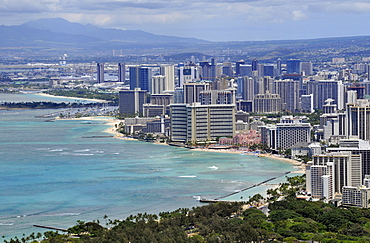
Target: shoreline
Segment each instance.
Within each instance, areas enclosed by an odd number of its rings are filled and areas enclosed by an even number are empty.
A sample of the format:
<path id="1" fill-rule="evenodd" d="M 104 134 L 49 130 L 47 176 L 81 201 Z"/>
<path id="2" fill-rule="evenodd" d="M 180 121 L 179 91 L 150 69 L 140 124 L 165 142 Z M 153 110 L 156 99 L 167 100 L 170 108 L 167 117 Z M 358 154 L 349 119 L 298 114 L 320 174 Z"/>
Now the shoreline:
<path id="1" fill-rule="evenodd" d="M 303 163 L 293 159 L 283 158 L 276 155 L 268 154 L 258 154 L 251 152 L 243 150 L 227 149 L 219 150 L 204 148 L 196 148 L 190 150 L 204 152 L 226 153 L 237 154 L 241 154 L 251 156 L 256 156 L 260 158 L 265 158 L 277 160 L 285 162 L 293 165 L 298 168 L 290 173 L 294 173 L 305 174 L 305 166 Z M 96 117 L 91 117 L 71 118 L 77 120 L 99 120 L 106 121 L 106 125 L 111 126 L 103 131 L 103 132 L 111 134 L 117 139 L 136 141 L 141 141 L 134 138 L 124 136 L 124 135 L 116 131 L 116 125 L 122 121 L 116 118 L 108 119 L 103 119 L 105 118 L 100 119 L 97 115 Z M 165 143 L 153 142 L 153 144 L 160 145 L 164 145 L 169 146 L 169 144 Z"/>
<path id="2" fill-rule="evenodd" d="M 280 156 L 269 154 L 258 154 L 251 152 L 243 150 L 227 149 L 219 150 L 204 148 L 196 148 L 191 150 L 194 150 L 192 151 L 209 152 L 223 153 L 242 154 L 252 156 L 257 156 L 260 158 L 265 158 L 277 160 L 289 163 L 297 167 L 297 170 L 293 171 L 290 172 L 292 173 L 300 173 L 304 174 L 305 172 L 305 166 L 303 163 L 293 159 L 278 157 Z M 122 120 L 116 119 L 112 120 L 108 119 L 99 119 L 109 122 L 105 124 L 112 126 L 102 131 L 114 135 L 114 138 L 126 140 L 133 140 L 140 141 L 140 140 L 133 138 L 123 136 L 123 134 L 117 132 L 115 128 L 116 123 L 117 125 Z M 161 145 L 165 145 L 170 146 L 166 143 L 162 143 L 154 142 L 154 144 Z"/>
<path id="3" fill-rule="evenodd" d="M 269 154 L 258 154 L 243 150 L 234 150 L 236 149 L 228 150 L 216 150 L 212 149 L 200 148 L 191 149 L 187 148 L 190 150 L 202 152 L 211 152 L 222 153 L 237 154 L 241 154 L 249 156 L 255 156 L 259 158 L 264 158 L 278 160 L 292 165 L 297 169 L 290 171 L 290 174 L 305 174 L 305 165 L 297 160 L 285 158 Z M 88 120 L 92 121 L 96 120 L 105 121 L 104 125 L 110 126 L 101 132 L 112 134 L 114 139 L 118 139 L 136 141 L 141 141 L 134 138 L 124 136 L 124 135 L 116 131 L 116 125 L 123 121 L 116 118 L 109 119 L 96 116 L 92 117 L 71 118 L 65 120 L 80 120 L 84 121 Z M 261 188 L 258 190 L 260 194 L 265 194 L 268 189 L 274 189 L 278 187 L 278 185 L 274 184 L 263 183 Z M 153 144 L 170 146 L 168 143 L 164 143 L 153 142 Z M 226 198 L 218 201 L 230 201 Z M 244 200 L 233 200 L 239 202 Z"/>

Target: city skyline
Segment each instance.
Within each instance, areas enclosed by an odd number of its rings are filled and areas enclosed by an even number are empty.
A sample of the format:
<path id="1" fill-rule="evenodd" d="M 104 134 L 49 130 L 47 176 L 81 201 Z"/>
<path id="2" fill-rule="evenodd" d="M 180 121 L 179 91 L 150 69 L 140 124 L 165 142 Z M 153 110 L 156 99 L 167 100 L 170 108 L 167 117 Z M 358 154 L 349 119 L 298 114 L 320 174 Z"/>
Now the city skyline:
<path id="1" fill-rule="evenodd" d="M 143 30 L 154 34 L 184 37 L 192 37 L 212 41 L 232 41 L 302 39 L 369 35 L 366 24 L 370 19 L 370 3 L 364 0 L 346 1 L 309 1 L 305 0 L 297 1 L 288 0 L 272 1 L 241 1 L 237 0 L 213 1 L 178 1 L 158 0 L 154 2 L 150 1 L 115 1 L 111 0 L 105 1 L 87 0 L 77 1 L 47 1 L 41 0 L 33 1 L 20 0 L 16 1 L 5 1 L 0 8 L 0 23 L 4 25 L 16 25 L 41 18 L 61 17 L 71 22 L 94 25 L 99 27 L 129 30 Z"/>

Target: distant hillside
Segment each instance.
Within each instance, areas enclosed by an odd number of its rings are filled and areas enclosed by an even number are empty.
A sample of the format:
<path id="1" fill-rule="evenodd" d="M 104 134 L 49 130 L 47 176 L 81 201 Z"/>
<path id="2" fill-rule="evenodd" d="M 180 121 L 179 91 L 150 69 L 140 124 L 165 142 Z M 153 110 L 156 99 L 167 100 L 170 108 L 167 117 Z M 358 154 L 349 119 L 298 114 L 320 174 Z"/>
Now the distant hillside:
<path id="1" fill-rule="evenodd" d="M 334 57 L 370 56 L 370 36 L 345 37 L 313 39 L 289 40 L 249 41 L 221 42 L 211 42 L 194 38 L 184 38 L 171 36 L 157 35 L 139 30 L 125 30 L 102 28 L 91 25 L 85 25 L 70 22 L 60 18 L 53 18 L 49 19 L 40 19 L 19 25 L 9 26 L 0 25 L 0 47 L 2 51 L 1 59 L 10 59 L 16 56 L 23 57 L 56 57 L 64 53 L 83 58 L 89 56 L 95 59 L 102 56 L 104 60 L 112 56 L 112 50 L 116 50 L 122 56 L 137 55 L 155 56 L 161 54 L 164 60 L 181 61 L 185 59 L 189 60 L 193 57 L 201 61 L 204 57 L 215 56 L 225 56 L 235 61 L 240 59 L 249 60 L 256 59 L 270 61 L 279 58 L 285 59 L 292 58 L 300 58 L 306 60 L 329 60 Z M 199 53 L 194 55 L 190 53 Z"/>
<path id="2" fill-rule="evenodd" d="M 96 38 L 98 37 L 106 41 L 122 42 L 137 43 L 145 43 L 152 42 L 156 43 L 160 42 L 165 43 L 207 43 L 208 41 L 201 40 L 193 38 L 184 38 L 171 36 L 157 35 L 146 32 L 139 30 L 125 30 L 105 28 L 100 28 L 89 24 L 85 25 L 70 22 L 61 18 L 51 18 L 47 19 L 40 19 L 32 21 L 27 22 L 21 26 L 26 26 L 32 28 L 42 30 L 46 30 L 51 31 L 55 33 L 60 33 L 74 35 L 81 35 Z"/>

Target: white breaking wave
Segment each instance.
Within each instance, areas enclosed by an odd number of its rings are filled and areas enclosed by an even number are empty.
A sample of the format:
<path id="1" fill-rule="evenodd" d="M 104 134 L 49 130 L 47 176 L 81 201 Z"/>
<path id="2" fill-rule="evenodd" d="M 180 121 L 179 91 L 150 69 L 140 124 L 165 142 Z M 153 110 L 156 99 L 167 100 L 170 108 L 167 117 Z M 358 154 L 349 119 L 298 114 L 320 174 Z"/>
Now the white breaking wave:
<path id="1" fill-rule="evenodd" d="M 73 152 L 89 152 L 91 150 L 89 149 L 85 149 L 81 150 L 76 150 Z"/>
<path id="2" fill-rule="evenodd" d="M 49 151 L 53 152 L 62 152 L 64 150 L 62 149 L 56 149 L 52 150 Z"/>
<path id="3" fill-rule="evenodd" d="M 44 215 L 47 216 L 76 216 L 82 214 L 80 213 L 58 213 L 60 214 L 56 214 Z"/>
<path id="4" fill-rule="evenodd" d="M 0 223 L 0 226 L 13 226 L 13 223 Z"/>
<path id="5" fill-rule="evenodd" d="M 208 167 L 206 168 L 208 168 L 216 170 L 218 170 L 218 167 L 213 165 L 214 166 Z"/>

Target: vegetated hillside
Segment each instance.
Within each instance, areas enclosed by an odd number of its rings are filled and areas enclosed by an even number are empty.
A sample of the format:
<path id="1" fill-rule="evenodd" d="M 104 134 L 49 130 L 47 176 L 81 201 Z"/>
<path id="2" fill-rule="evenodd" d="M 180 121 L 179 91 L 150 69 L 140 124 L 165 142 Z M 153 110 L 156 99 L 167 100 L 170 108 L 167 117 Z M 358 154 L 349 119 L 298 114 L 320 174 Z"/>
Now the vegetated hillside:
<path id="1" fill-rule="evenodd" d="M 0 26 L 0 47 L 4 56 L 12 57 L 16 56 L 27 57 L 53 56 L 63 53 L 86 56 L 102 56 L 107 57 L 112 56 L 112 50 L 118 50 L 121 55 L 161 55 L 170 56 L 177 53 L 184 53 L 199 52 L 205 55 L 216 55 L 230 57 L 233 61 L 242 59 L 247 60 L 257 59 L 267 61 L 280 59 L 299 58 L 306 60 L 329 60 L 333 57 L 369 56 L 370 48 L 370 36 L 363 36 L 328 38 L 293 40 L 244 41 L 218 42 L 213 42 L 192 38 L 158 35 L 139 30 L 124 30 L 108 28 L 101 28 L 91 25 L 84 25 L 72 22 L 59 18 L 33 20 L 22 25 L 6 26 Z"/>
<path id="2" fill-rule="evenodd" d="M 243 209 L 241 203 L 229 203 L 221 202 L 191 209 L 182 208 L 172 212 L 165 212 L 158 215 L 144 213 L 129 217 L 122 221 L 112 221 L 108 219 L 106 224 L 110 229 L 105 228 L 97 222 L 88 222 L 78 221 L 76 225 L 67 231 L 79 236 L 79 239 L 72 239 L 65 235 L 60 235 L 54 232 L 45 232 L 45 238 L 42 242 L 105 242 L 109 243 L 130 242 L 172 242 L 176 243 L 187 242 L 264 242 L 268 241 L 289 242 L 306 241 L 329 242 L 370 242 L 370 210 L 357 208 L 341 209 L 322 202 L 310 202 L 302 200 L 290 200 L 272 203 L 269 207 L 271 211 L 269 217 L 257 208 Z"/>
<path id="3" fill-rule="evenodd" d="M 123 54 L 130 53 L 150 53 L 154 50 L 165 48 L 170 49 L 186 49 L 190 46 L 202 43 L 208 43 L 208 41 L 192 38 L 186 38 L 170 36 L 158 35 L 139 30 L 126 30 L 101 28 L 90 25 L 84 25 L 70 22 L 60 18 L 53 18 L 49 19 L 41 19 L 25 23 L 21 25 L 5 26 L 0 26 L 0 47 L 5 55 L 14 56 L 39 56 L 46 55 L 44 56 L 57 55 L 54 53 L 64 53 L 93 54 L 102 56 L 111 55 L 113 49 L 123 50 Z"/>
<path id="4" fill-rule="evenodd" d="M 357 208 L 338 208 L 320 201 L 316 202 L 311 202 L 300 199 L 296 199 L 295 194 L 302 188 L 304 181 L 302 176 L 288 178 L 289 183 L 283 183 L 279 189 L 272 189 L 268 190 L 269 199 L 264 199 L 258 194 L 248 200 L 249 205 L 271 201 L 269 205 L 270 211 L 268 217 L 259 209 L 254 207 L 246 208 L 244 204 L 237 202 L 233 203 L 221 202 L 191 209 L 181 208 L 172 212 L 163 212 L 158 215 L 143 213 L 132 215 L 123 220 L 110 220 L 105 216 L 105 222 L 94 221 L 90 222 L 78 221 L 76 225 L 70 228 L 68 232 L 80 238 L 70 238 L 68 234 L 61 235 L 51 231 L 46 232 L 43 242 L 105 242 L 109 243 L 130 242 L 172 242 L 176 243 L 187 242 L 265 242 L 269 241 L 286 242 L 310 241 L 323 242 L 370 242 L 370 210 Z M 5 242 L 22 242 L 26 240 L 41 239 L 42 235 L 32 236 Z M 283 201 L 275 201 L 282 196 L 286 197 Z"/>
<path id="5" fill-rule="evenodd" d="M 206 41 L 194 38 L 187 38 L 171 36 L 157 35 L 143 31 L 139 30 L 126 30 L 107 28 L 101 28 L 88 24 L 89 25 L 84 25 L 77 23 L 72 23 L 68 21 L 61 18 L 46 18 L 27 22 L 22 25 L 32 28 L 42 30 L 46 30 L 51 31 L 55 33 L 62 33 L 72 35 L 81 35 L 88 36 L 94 38 L 98 37 L 106 41 L 122 42 L 135 43 L 148 43 L 152 42 L 156 43 L 160 42 L 169 43 L 206 43 L 209 41 Z"/>

